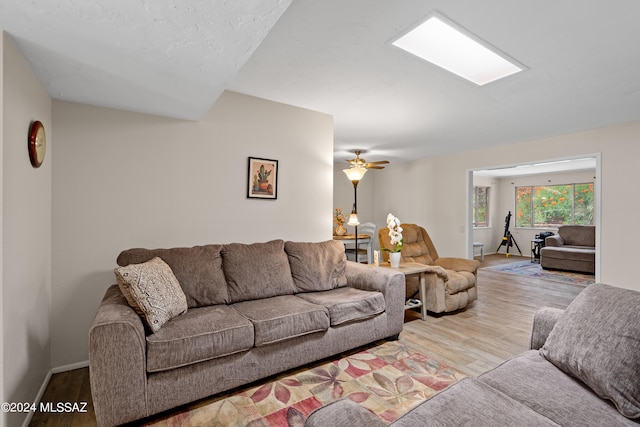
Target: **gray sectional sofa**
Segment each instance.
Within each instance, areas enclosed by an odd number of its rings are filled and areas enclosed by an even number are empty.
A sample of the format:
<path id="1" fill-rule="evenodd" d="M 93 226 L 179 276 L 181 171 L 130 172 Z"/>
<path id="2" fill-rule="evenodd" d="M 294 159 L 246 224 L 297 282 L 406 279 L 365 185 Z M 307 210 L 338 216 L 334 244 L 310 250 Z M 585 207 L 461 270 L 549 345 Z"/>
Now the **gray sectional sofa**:
<path id="1" fill-rule="evenodd" d="M 116 274 L 118 284 L 108 289 L 99 307 L 89 334 L 89 352 L 91 392 L 99 426 L 111 426 L 133 421 L 273 375 L 377 340 L 397 337 L 403 328 L 405 289 L 404 275 L 392 270 L 346 261 L 343 244 L 336 241 L 309 243 L 276 241 L 248 244 L 237 243 L 166 249 L 130 249 L 118 255 Z"/>
<path id="2" fill-rule="evenodd" d="M 569 225 L 559 227 L 557 234 L 545 238 L 545 245 L 540 252 L 540 263 L 542 268 L 547 269 L 553 269 L 573 271 L 594 274 L 595 270 L 596 239 L 595 230 L 595 226 L 581 225 Z"/>
<path id="3" fill-rule="evenodd" d="M 441 427 L 547 426 L 584 427 L 640 426 L 640 293 L 602 284 L 588 286 L 565 310 L 547 308 L 539 310 L 534 319 L 530 350 L 475 378 L 464 379 L 419 405 L 392 423 L 394 427 L 436 426 Z M 305 427 L 346 426 L 376 427 L 388 425 L 370 412 L 347 398 L 324 406 L 309 415 Z"/>

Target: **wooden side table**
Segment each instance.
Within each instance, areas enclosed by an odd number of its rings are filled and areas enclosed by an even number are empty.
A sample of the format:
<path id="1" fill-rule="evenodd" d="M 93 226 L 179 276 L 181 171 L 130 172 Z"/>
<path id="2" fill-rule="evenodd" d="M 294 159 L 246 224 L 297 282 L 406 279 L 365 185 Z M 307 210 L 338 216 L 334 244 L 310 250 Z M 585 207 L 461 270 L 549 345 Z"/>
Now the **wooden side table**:
<path id="1" fill-rule="evenodd" d="M 433 270 L 432 266 L 416 263 L 401 263 L 398 268 L 393 268 L 393 269 L 402 273 L 406 276 L 418 274 L 420 275 L 419 297 L 418 295 L 419 303 L 414 304 L 406 303 L 405 306 L 405 310 L 421 307 L 421 320 L 427 320 L 426 297 L 426 272 Z M 389 263 L 381 263 L 380 266 L 387 268 L 392 268 Z"/>

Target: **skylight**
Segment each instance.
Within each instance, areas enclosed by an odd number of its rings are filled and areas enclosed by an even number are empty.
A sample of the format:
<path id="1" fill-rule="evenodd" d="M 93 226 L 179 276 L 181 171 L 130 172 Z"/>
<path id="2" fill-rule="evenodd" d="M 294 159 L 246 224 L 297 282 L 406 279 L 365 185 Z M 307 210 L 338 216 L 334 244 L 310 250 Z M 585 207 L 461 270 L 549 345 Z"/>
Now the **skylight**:
<path id="1" fill-rule="evenodd" d="M 508 60 L 504 54 L 499 53 L 487 44 L 438 14 L 432 14 L 426 21 L 396 40 L 392 44 L 461 77 L 480 85 L 486 84 L 521 71 L 525 68 L 517 64 L 512 60 Z"/>

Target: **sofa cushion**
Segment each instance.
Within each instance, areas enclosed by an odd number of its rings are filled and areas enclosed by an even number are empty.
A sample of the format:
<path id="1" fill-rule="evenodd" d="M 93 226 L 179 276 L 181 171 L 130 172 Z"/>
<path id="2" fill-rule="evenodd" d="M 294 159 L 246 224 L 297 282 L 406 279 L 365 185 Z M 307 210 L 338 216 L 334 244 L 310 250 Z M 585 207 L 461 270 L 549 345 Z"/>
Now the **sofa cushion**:
<path id="1" fill-rule="evenodd" d="M 324 307 L 328 310 L 330 319 L 330 325 L 333 326 L 339 325 L 347 322 L 368 319 L 385 311 L 385 303 L 383 294 L 376 291 L 368 291 L 357 289 L 350 287 L 343 287 L 327 291 L 304 293 L 297 294 L 296 296 L 310 302 Z"/>
<path id="2" fill-rule="evenodd" d="M 593 247 L 596 245 L 595 238 L 595 226 L 583 225 L 568 225 L 559 227 L 558 233 L 564 241 L 564 245 L 569 245 Z"/>
<path id="3" fill-rule="evenodd" d="M 222 270 L 221 245 L 206 245 L 187 248 L 155 249 L 148 249 L 138 248 L 126 250 L 120 253 L 117 259 L 118 265 L 122 266 L 141 263 L 148 261 L 155 257 L 160 257 L 170 266 L 185 294 L 189 308 L 227 303 L 228 299 L 227 284 Z"/>
<path id="4" fill-rule="evenodd" d="M 118 285 L 128 303 L 142 318 L 145 324 L 152 332 L 156 332 L 169 320 L 187 311 L 187 304 L 185 295 L 170 267 L 161 259 L 156 257 L 149 261 L 139 264 L 134 264 L 114 269 Z"/>
<path id="5" fill-rule="evenodd" d="M 525 405 L 562 426 L 574 426 L 578 427 L 594 425 L 611 427 L 625 425 L 638 425 L 621 416 L 609 400 L 602 399 L 577 379 L 565 373 L 544 358 L 535 350 L 530 350 L 505 362 L 496 368 L 480 375 L 478 379 Z"/>
<path id="6" fill-rule="evenodd" d="M 582 291 L 567 308 L 554 327 L 541 350 L 541 354 L 559 368 L 581 380 L 602 397 L 612 400 L 622 415 L 632 419 L 640 418 L 640 355 L 640 292 L 610 286 L 603 284 L 593 284 Z"/>
<path id="7" fill-rule="evenodd" d="M 236 302 L 261 299 L 276 296 L 293 294 L 295 289 L 287 255 L 284 250 L 284 240 L 275 240 L 271 242 L 247 244 L 235 243 L 224 245 L 222 250 L 223 268 L 227 280 L 230 302 Z"/>
<path id="8" fill-rule="evenodd" d="M 154 372 L 167 370 L 248 350 L 253 347 L 254 339 L 253 324 L 247 319 L 225 304 L 191 309 L 186 313 L 166 323 L 163 328 L 156 333 L 147 337 L 147 372 Z"/>
<path id="9" fill-rule="evenodd" d="M 296 242 L 285 242 L 285 249 L 289 262 L 293 279 L 297 292 L 318 291 L 324 291 L 347 285 L 347 281 L 345 273 L 346 265 L 346 259 L 344 245 L 339 241 L 332 240 L 318 243 Z"/>
<path id="10" fill-rule="evenodd" d="M 541 248 L 541 257 L 554 258 L 565 260 L 576 261 L 595 262 L 595 248 L 591 248 L 568 246 L 562 246 L 558 247 L 545 247 Z"/>
<path id="11" fill-rule="evenodd" d="M 462 427 L 529 426 L 552 426 L 557 427 L 558 425 L 506 395 L 473 378 L 465 378 L 416 407 L 395 421 L 392 425 L 396 427 L 434 426 L 439 427 Z"/>
<path id="12" fill-rule="evenodd" d="M 343 398 L 338 400 L 332 401 L 311 412 L 305 421 L 304 426 L 309 427 L 346 426 L 387 427 L 388 424 L 368 410 L 348 398 Z"/>
<path id="13" fill-rule="evenodd" d="M 231 306 L 253 323 L 255 334 L 255 347 L 260 346 L 320 331 L 326 331 L 329 327 L 329 314 L 326 308 L 311 303 L 292 295 L 287 295 L 269 298 L 240 302 Z"/>

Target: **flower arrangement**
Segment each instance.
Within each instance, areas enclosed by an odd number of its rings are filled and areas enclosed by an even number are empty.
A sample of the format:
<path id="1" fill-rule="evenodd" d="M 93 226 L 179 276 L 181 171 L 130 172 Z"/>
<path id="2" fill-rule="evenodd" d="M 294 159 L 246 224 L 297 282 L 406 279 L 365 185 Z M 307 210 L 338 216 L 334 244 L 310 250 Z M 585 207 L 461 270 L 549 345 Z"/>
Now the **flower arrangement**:
<path id="1" fill-rule="evenodd" d="M 404 240 L 402 234 L 403 229 L 402 229 L 400 220 L 396 217 L 389 213 L 387 217 L 387 226 L 389 230 L 390 242 L 393 247 L 391 248 L 384 248 L 382 249 L 393 253 L 400 252 L 404 244 Z"/>
<path id="2" fill-rule="evenodd" d="M 347 220 L 347 219 L 343 213 L 341 208 L 335 208 L 334 213 L 334 219 L 338 226 L 334 229 L 334 235 L 341 236 L 347 234 L 347 230 L 346 229 L 343 225 Z"/>

